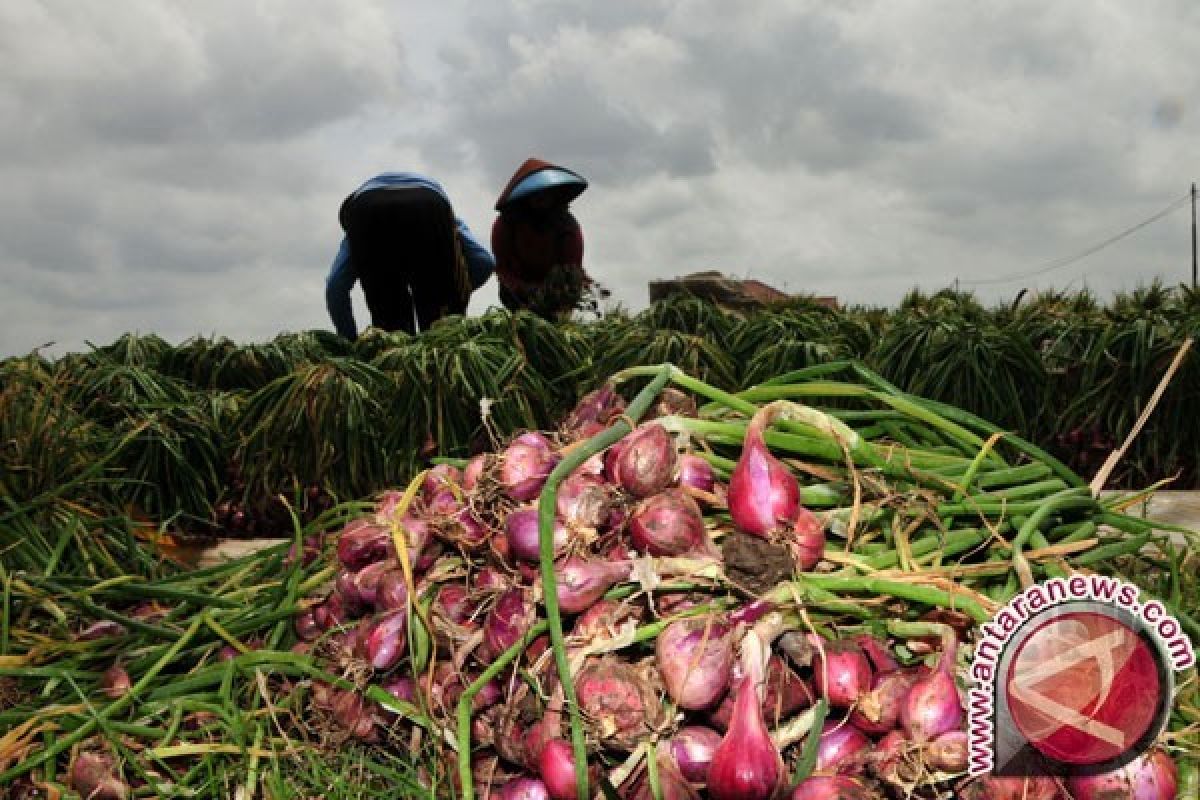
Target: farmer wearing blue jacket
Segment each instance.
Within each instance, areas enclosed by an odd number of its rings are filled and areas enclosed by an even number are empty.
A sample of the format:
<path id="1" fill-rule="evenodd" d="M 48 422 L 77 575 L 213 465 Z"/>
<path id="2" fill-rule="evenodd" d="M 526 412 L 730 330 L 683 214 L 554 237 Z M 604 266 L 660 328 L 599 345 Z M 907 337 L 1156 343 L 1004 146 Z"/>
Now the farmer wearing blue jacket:
<path id="1" fill-rule="evenodd" d="M 365 182 L 343 202 L 338 216 L 345 235 L 326 281 L 326 304 L 337 333 L 353 340 L 357 335 L 350 294 L 356 281 L 361 283 L 374 326 L 389 331 L 400 330 L 410 333 L 426 329 L 444 315 L 465 313 L 471 293 L 486 281 L 495 268 L 494 258 L 455 214 L 444 188 L 433 179 L 411 172 L 384 173 Z"/>

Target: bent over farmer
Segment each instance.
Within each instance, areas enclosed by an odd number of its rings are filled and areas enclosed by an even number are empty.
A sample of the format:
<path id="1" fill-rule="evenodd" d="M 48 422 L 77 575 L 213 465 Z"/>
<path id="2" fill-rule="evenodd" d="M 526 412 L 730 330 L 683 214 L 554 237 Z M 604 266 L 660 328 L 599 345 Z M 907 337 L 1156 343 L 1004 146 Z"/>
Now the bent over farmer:
<path id="1" fill-rule="evenodd" d="M 433 179 L 413 172 L 390 172 L 369 179 L 344 200 L 338 216 L 345 235 L 326 281 L 326 306 L 338 334 L 353 340 L 357 335 L 350 293 L 356 282 L 360 282 L 374 326 L 387 331 L 404 331 L 411 334 L 428 328 L 442 316 L 464 313 L 472 292 L 485 282 L 496 266 L 491 255 L 456 214 L 443 187 Z"/>
<path id="2" fill-rule="evenodd" d="M 574 171 L 531 157 L 519 167 L 502 192 L 495 206 L 499 213 L 493 225 L 491 240 L 499 283 L 499 298 L 509 310 L 527 309 L 546 317 L 557 316 L 574 308 L 591 282 L 583 268 L 583 237 L 580 225 L 569 209 L 569 203 L 587 188 L 587 181 Z"/>

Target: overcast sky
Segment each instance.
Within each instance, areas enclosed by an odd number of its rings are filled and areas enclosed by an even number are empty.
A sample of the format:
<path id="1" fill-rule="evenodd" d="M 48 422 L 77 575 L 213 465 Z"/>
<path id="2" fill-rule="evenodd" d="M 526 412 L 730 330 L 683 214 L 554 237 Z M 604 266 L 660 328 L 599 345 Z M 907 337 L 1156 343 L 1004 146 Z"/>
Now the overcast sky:
<path id="1" fill-rule="evenodd" d="M 1066 267 L 1022 278 L 1141 222 L 1185 197 L 1200 168 L 1200 4 L 1192 0 L 1079 0 L 786 2 L 710 0 L 437 0 L 203 0 L 4 0 L 0 10 L 0 356 L 55 342 L 54 352 L 109 342 L 125 331 L 156 332 L 174 343 L 200 333 L 256 342 L 286 331 L 330 326 L 323 301 L 323 282 L 341 235 L 335 212 L 346 194 L 378 170 L 420 170 L 441 180 L 461 217 L 486 243 L 496 195 L 520 161 L 533 154 L 579 170 L 592 184 L 573 206 L 584 229 L 588 270 L 632 310 L 646 305 L 646 280 L 711 269 L 854 303 L 893 304 L 913 285 L 932 290 L 959 280 L 988 300 L 1010 298 L 1023 286 L 1091 287 L 1103 295 L 1160 277 L 1172 284 L 1190 278 L 1190 213 L 1187 203 L 1132 235 Z M 475 294 L 472 312 L 497 302 L 494 279 Z M 355 291 L 360 327 L 368 317 Z"/>

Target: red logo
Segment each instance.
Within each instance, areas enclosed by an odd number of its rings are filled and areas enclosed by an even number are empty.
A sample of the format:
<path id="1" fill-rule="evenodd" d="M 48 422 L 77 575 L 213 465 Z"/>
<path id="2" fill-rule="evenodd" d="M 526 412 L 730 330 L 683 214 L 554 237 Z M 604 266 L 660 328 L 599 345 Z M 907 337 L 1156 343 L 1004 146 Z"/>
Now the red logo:
<path id="1" fill-rule="evenodd" d="M 1126 624 L 1106 614 L 1078 610 L 1055 617 L 1038 626 L 1021 643 L 1004 677 L 1011 719 L 1027 742 L 1046 756 L 1061 763 L 1086 767 L 1108 761 L 1130 752 L 1159 718 L 1162 684 L 1153 645 Z"/>

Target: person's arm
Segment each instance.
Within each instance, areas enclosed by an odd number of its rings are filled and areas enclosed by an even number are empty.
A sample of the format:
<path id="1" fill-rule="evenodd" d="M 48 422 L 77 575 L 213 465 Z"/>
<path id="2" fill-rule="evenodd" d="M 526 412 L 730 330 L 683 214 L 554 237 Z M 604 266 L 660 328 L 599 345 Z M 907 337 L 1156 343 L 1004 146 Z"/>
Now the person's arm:
<path id="1" fill-rule="evenodd" d="M 479 242 L 461 219 L 456 219 L 457 229 L 462 244 L 464 256 L 473 290 L 481 287 L 488 279 L 495 269 L 496 263 L 491 253 Z"/>
<path id="2" fill-rule="evenodd" d="M 351 292 L 357 280 L 349 254 L 348 241 L 344 238 L 340 246 L 326 281 L 326 304 L 331 319 L 338 334 L 352 341 L 357 337 L 357 328 L 354 318 L 351 297 Z"/>

